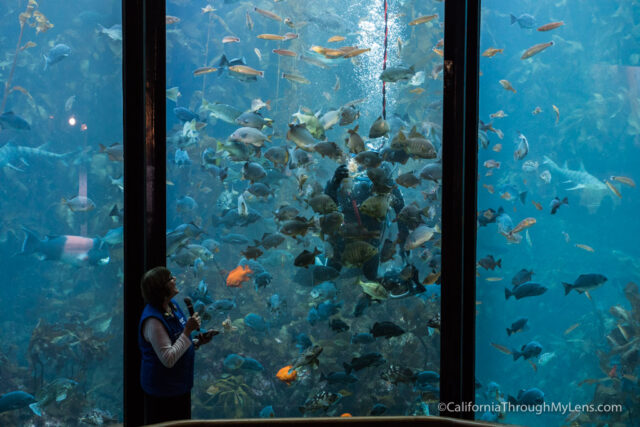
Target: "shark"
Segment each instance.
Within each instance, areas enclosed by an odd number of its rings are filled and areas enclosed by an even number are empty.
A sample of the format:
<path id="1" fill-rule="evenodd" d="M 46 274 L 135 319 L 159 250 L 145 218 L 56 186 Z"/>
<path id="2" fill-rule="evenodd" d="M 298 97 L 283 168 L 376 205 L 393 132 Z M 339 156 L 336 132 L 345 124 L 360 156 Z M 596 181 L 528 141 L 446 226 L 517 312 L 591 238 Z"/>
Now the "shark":
<path id="1" fill-rule="evenodd" d="M 568 168 L 566 162 L 563 167 L 558 166 L 553 160 L 546 156 L 544 156 L 543 164 L 548 165 L 549 169 L 562 177 L 566 183 L 571 183 L 575 186 L 567 189 L 567 191 L 580 190 L 580 204 L 587 207 L 590 213 L 594 213 L 600 205 L 602 200 L 605 196 L 611 197 L 612 193 L 604 182 L 587 172 L 582 163 L 579 170 L 573 170 Z"/>
<path id="2" fill-rule="evenodd" d="M 7 167 L 20 171 L 24 170 L 15 165 L 19 161 L 26 166 L 29 166 L 28 160 L 41 159 L 55 159 L 65 161 L 63 160 L 72 153 L 59 154 L 44 150 L 45 144 L 39 147 L 30 147 L 15 145 L 9 142 L 0 148 L 0 169 Z"/>

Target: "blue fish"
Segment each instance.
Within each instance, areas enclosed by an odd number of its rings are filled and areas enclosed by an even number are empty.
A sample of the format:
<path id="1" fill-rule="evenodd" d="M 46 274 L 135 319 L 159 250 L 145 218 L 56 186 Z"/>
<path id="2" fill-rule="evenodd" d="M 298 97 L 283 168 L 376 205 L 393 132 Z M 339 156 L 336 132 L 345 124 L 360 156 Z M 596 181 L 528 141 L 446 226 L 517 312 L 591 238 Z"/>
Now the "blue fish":
<path id="1" fill-rule="evenodd" d="M 266 406 L 260 411 L 259 416 L 261 418 L 274 418 L 275 416 L 275 414 L 272 405 L 267 405 L 269 406 Z"/>
<path id="2" fill-rule="evenodd" d="M 55 260 L 64 262 L 75 266 L 98 265 L 106 265 L 110 259 L 108 251 L 108 245 L 99 238 L 91 238 L 80 236 L 65 235 L 61 236 L 47 236 L 44 240 L 40 240 L 39 236 L 33 231 L 23 226 L 26 235 L 20 253 L 25 255 L 34 253 L 39 254 L 40 260 Z"/>
<path id="3" fill-rule="evenodd" d="M 52 48 L 44 57 L 45 64 L 44 68 L 45 72 L 49 66 L 59 62 L 70 55 L 71 51 L 70 47 L 64 44 L 58 44 Z"/>
<path id="4" fill-rule="evenodd" d="M 436 391 L 440 380 L 439 374 L 433 371 L 422 371 L 417 374 L 414 389 L 419 391 L 426 392 L 432 392 Z"/>
<path id="5" fill-rule="evenodd" d="M 330 281 L 326 281 L 319 284 L 312 288 L 310 294 L 313 299 L 331 299 L 331 300 L 335 298 L 337 293 L 337 289 L 335 283 Z"/>
<path id="6" fill-rule="evenodd" d="M 270 283 L 272 279 L 272 275 L 268 272 L 266 270 L 254 276 L 253 278 L 256 289 L 256 290 L 261 287 L 266 287 Z"/>
<path id="7" fill-rule="evenodd" d="M 27 406 L 36 402 L 36 399 L 31 394 L 21 391 L 13 391 L 0 396 L 0 413 L 22 408 Z"/>
<path id="8" fill-rule="evenodd" d="M 66 157 L 73 153 L 58 154 L 44 150 L 45 144 L 37 148 L 13 145 L 11 142 L 7 142 L 4 146 L 0 147 L 0 168 L 1 168 L 6 166 L 19 171 L 23 171 L 15 165 L 19 161 L 28 166 L 28 160 L 49 159 L 56 159 L 60 160 L 64 163 Z"/>
<path id="9" fill-rule="evenodd" d="M 30 126 L 28 122 L 19 116 L 14 114 L 12 111 L 9 111 L 4 113 L 0 114 L 0 126 L 2 129 L 6 129 L 10 128 L 20 130 L 30 130 Z"/>
<path id="10" fill-rule="evenodd" d="M 517 17 L 515 15 L 511 14 L 510 15 L 511 25 L 512 25 L 517 22 L 518 24 L 521 28 L 530 29 L 535 27 L 536 23 L 535 17 L 529 14 L 523 14 Z"/>
<path id="11" fill-rule="evenodd" d="M 256 360 L 252 358 L 248 357 L 244 357 L 244 361 L 241 366 L 241 369 L 256 371 L 263 371 L 264 367 Z"/>
<path id="12" fill-rule="evenodd" d="M 380 403 L 376 403 L 372 409 L 370 413 L 371 416 L 378 416 L 383 414 L 387 409 L 387 408 L 385 405 Z"/>
<path id="13" fill-rule="evenodd" d="M 337 313 L 339 308 L 343 305 L 342 301 L 336 304 L 329 300 L 327 300 L 322 303 L 316 306 L 311 308 L 308 313 L 307 320 L 311 325 L 315 325 L 319 321 L 323 321 L 328 319 L 332 315 Z"/>
<path id="14" fill-rule="evenodd" d="M 195 119 L 197 122 L 199 119 L 199 115 L 193 112 L 186 108 L 182 107 L 176 107 L 173 111 L 177 118 L 182 121 L 185 122 L 190 122 L 190 121 Z"/>
<path id="15" fill-rule="evenodd" d="M 237 354 L 233 353 L 228 355 L 225 359 L 223 363 L 224 368 L 231 371 L 239 369 L 243 364 L 245 360 L 246 359 L 241 356 Z"/>
<path id="16" fill-rule="evenodd" d="M 268 325 L 264 318 L 258 314 L 252 313 L 248 313 L 244 318 L 244 322 L 246 326 L 256 331 L 260 332 L 264 332 L 268 329 Z"/>
<path id="17" fill-rule="evenodd" d="M 174 158 L 174 163 L 179 166 L 190 165 L 192 164 L 192 162 L 188 155 L 187 151 L 178 148 L 175 153 Z"/>
<path id="18" fill-rule="evenodd" d="M 548 288 L 538 283 L 527 282 L 513 288 L 512 291 L 505 287 L 505 300 L 512 296 L 514 296 L 518 300 L 522 298 L 540 295 L 544 294 L 548 289 Z"/>
<path id="19" fill-rule="evenodd" d="M 281 313 L 282 311 L 286 306 L 286 301 L 277 294 L 273 294 L 269 299 L 267 303 L 267 305 L 273 314 L 274 313 Z"/>

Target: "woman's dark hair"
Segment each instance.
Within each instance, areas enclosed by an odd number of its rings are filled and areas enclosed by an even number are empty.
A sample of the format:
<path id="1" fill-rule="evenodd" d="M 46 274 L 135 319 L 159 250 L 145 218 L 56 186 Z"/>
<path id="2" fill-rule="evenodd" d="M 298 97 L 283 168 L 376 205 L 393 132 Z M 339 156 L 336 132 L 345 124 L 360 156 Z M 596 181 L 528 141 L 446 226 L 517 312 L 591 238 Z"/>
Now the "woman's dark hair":
<path id="1" fill-rule="evenodd" d="M 161 308 L 165 298 L 169 295 L 167 283 L 171 280 L 172 276 L 170 270 L 162 266 L 158 266 L 146 272 L 141 282 L 141 292 L 145 302 L 157 308 Z"/>

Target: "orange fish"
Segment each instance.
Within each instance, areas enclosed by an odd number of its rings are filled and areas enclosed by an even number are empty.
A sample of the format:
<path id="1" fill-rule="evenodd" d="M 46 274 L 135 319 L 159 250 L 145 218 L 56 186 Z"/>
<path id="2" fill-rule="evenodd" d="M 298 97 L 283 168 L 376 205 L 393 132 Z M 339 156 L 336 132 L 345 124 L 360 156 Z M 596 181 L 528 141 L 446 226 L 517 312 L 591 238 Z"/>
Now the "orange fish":
<path id="1" fill-rule="evenodd" d="M 196 76 L 197 76 L 217 71 L 217 68 L 213 67 L 200 67 L 193 71 L 193 75 Z"/>
<path id="2" fill-rule="evenodd" d="M 576 323 L 572 325 L 564 331 L 564 335 L 566 335 L 568 334 L 577 328 L 580 324 L 581 323 Z"/>
<path id="3" fill-rule="evenodd" d="M 564 25 L 564 23 L 563 21 L 559 21 L 557 22 L 553 22 L 543 25 L 536 30 L 541 32 L 553 30 L 554 29 Z"/>
<path id="4" fill-rule="evenodd" d="M 238 266 L 229 273 L 227 277 L 226 282 L 227 287 L 242 287 L 242 283 L 250 280 L 249 275 L 254 272 L 247 266 Z"/>
<path id="5" fill-rule="evenodd" d="M 512 351 L 507 348 L 506 347 L 495 343 L 491 343 L 492 346 L 505 354 L 509 355 L 512 354 Z"/>
<path id="6" fill-rule="evenodd" d="M 516 91 L 508 80 L 503 79 L 498 82 L 503 86 L 504 89 L 514 92 L 512 93 L 516 93 Z"/>
<path id="7" fill-rule="evenodd" d="M 341 417 L 351 417 L 353 416 L 349 413 L 344 413 L 339 416 Z"/>
<path id="8" fill-rule="evenodd" d="M 543 210 L 543 208 L 541 204 L 535 201 L 532 201 L 533 204 L 537 210 Z"/>
<path id="9" fill-rule="evenodd" d="M 610 371 L 609 371 L 608 375 L 610 378 L 614 378 L 617 377 L 617 366 L 619 365 L 614 365 Z"/>
<path id="10" fill-rule="evenodd" d="M 533 56 L 549 47 L 554 45 L 554 41 L 549 41 L 551 42 L 537 44 L 529 48 L 525 51 L 521 57 L 522 60 L 527 59 Z"/>
<path id="11" fill-rule="evenodd" d="M 285 40 L 285 37 L 280 35 L 274 34 L 261 34 L 257 36 L 257 38 L 267 40 L 272 40 L 281 41 Z"/>
<path id="12" fill-rule="evenodd" d="M 332 43 L 333 42 L 337 42 L 345 40 L 345 37 L 336 35 L 337 36 L 333 36 L 328 39 L 328 42 Z"/>
<path id="13" fill-rule="evenodd" d="M 276 377 L 287 384 L 287 385 L 291 385 L 292 382 L 296 380 L 297 376 L 297 371 L 293 370 L 291 364 L 280 369 L 276 375 Z"/>
<path id="14" fill-rule="evenodd" d="M 498 53 L 503 53 L 504 49 L 490 48 L 489 48 L 483 52 L 482 55 L 482 56 L 487 57 L 492 57 L 496 55 Z"/>
<path id="15" fill-rule="evenodd" d="M 623 176 L 611 176 L 608 180 L 616 181 L 627 185 L 633 187 L 637 186 L 636 185 L 633 179 Z"/>
<path id="16" fill-rule="evenodd" d="M 609 181 L 605 179 L 605 183 L 607 186 L 617 197 L 622 198 L 622 196 L 618 189 Z"/>
<path id="17" fill-rule="evenodd" d="M 529 218 L 526 218 L 521 221 L 516 226 L 516 227 L 510 232 L 514 234 L 519 232 L 527 228 L 528 228 L 536 223 L 536 219 L 532 217 L 527 217 Z"/>
<path id="18" fill-rule="evenodd" d="M 444 56 L 444 51 L 441 49 L 433 48 L 432 51 L 438 55 L 442 57 Z"/>

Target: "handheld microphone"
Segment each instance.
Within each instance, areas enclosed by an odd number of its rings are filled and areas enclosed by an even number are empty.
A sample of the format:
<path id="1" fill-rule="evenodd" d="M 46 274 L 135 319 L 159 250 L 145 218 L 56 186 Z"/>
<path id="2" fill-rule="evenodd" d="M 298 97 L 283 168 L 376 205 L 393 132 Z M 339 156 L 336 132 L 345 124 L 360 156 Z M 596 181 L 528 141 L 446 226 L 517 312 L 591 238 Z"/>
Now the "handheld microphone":
<path id="1" fill-rule="evenodd" d="M 185 297 L 183 301 L 187 307 L 190 316 L 194 316 L 195 312 L 191 299 L 189 297 Z M 194 344 L 194 345 L 197 349 L 199 346 L 199 342 L 202 335 L 200 329 L 196 330 L 199 332 L 196 337 Z"/>

